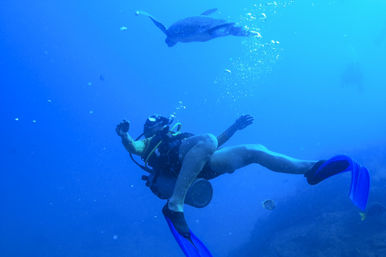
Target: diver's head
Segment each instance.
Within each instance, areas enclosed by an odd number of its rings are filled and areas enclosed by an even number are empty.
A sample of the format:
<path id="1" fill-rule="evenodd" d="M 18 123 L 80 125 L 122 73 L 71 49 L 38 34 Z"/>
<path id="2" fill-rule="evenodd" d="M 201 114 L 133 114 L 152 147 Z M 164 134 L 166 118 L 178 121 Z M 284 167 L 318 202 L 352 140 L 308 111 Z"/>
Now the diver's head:
<path id="1" fill-rule="evenodd" d="M 165 39 L 165 43 L 169 46 L 167 47 L 171 47 L 173 46 L 178 42 L 176 42 L 172 40 L 168 37 Z"/>
<path id="2" fill-rule="evenodd" d="M 152 137 L 153 136 L 162 130 L 173 122 L 173 117 L 169 117 L 169 118 L 158 115 L 153 115 L 149 117 L 148 118 L 144 125 L 144 129 L 143 134 L 145 137 L 146 138 Z"/>

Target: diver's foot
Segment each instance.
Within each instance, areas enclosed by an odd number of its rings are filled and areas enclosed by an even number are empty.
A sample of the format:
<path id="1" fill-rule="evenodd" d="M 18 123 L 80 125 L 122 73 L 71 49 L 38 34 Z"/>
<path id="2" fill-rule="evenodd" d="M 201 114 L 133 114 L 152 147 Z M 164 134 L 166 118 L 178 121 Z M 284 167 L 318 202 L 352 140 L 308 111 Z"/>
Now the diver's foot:
<path id="1" fill-rule="evenodd" d="M 189 238 L 191 237 L 190 230 L 188 226 L 184 216 L 184 212 L 176 211 L 169 209 L 168 204 L 168 203 L 163 207 L 162 211 L 165 217 L 169 219 L 172 223 L 177 232 L 186 238 L 190 239 Z"/>
<path id="2" fill-rule="evenodd" d="M 324 162 L 325 164 L 325 160 L 321 160 L 317 162 L 311 167 L 311 169 L 307 171 L 304 175 L 306 177 L 307 181 L 310 185 L 314 185 L 317 184 L 313 179 L 314 176 L 316 172 L 320 167 Z"/>
<path id="3" fill-rule="evenodd" d="M 348 157 L 342 158 L 339 156 L 330 159 L 326 161 L 327 160 L 322 160 L 317 162 L 308 172 L 306 172 L 304 176 L 307 178 L 307 182 L 311 185 L 315 185 L 319 183 L 327 178 L 342 172 L 347 171 L 351 164 L 351 159 L 348 159 Z"/>
<path id="4" fill-rule="evenodd" d="M 174 202 L 169 199 L 167 203 L 168 208 L 173 211 L 178 212 L 183 212 L 184 210 L 184 206 L 183 204 L 179 204 Z"/>

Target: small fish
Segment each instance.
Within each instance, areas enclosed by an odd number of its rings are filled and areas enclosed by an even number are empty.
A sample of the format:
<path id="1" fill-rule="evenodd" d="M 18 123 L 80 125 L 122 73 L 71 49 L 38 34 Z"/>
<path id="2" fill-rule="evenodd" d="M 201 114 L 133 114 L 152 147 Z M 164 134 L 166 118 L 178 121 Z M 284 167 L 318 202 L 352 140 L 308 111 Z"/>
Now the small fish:
<path id="1" fill-rule="evenodd" d="M 263 209 L 264 208 L 268 210 L 272 210 L 276 208 L 276 205 L 274 201 L 272 200 L 266 200 L 262 202 Z"/>

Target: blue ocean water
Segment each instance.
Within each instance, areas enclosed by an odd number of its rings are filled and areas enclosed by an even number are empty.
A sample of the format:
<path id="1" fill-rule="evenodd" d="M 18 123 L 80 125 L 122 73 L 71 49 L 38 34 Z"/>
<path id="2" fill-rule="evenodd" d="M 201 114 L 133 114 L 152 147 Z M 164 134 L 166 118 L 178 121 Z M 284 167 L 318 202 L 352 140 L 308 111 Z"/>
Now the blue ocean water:
<path id="1" fill-rule="evenodd" d="M 141 133 L 145 119 L 154 112 L 164 115 L 175 114 L 177 120 L 183 123 L 183 131 L 220 134 L 242 114 L 248 113 L 256 118 L 253 125 L 235 135 L 228 144 L 260 143 L 273 150 L 303 159 L 325 159 L 338 153 L 348 154 L 370 169 L 372 188 L 369 201 L 386 205 L 385 190 L 386 75 L 384 71 L 386 63 L 386 3 L 380 0 L 276 1 L 146 1 L 46 1 L 23 2 L 2 0 L 0 4 L 0 59 L 1 169 L 0 256 L 82 256 L 183 256 L 162 218 L 161 208 L 166 203 L 156 198 L 141 180 L 142 171 L 131 162 L 114 128 L 123 118 L 131 121 L 130 133 L 135 136 Z M 186 217 L 191 228 L 206 244 L 215 256 L 381 256 L 386 254 L 385 216 L 369 217 L 361 222 L 358 212 L 348 199 L 349 177 L 344 174 L 315 187 L 308 186 L 302 176 L 275 173 L 255 165 L 213 180 L 214 197 L 210 205 L 203 209 L 186 208 Z M 146 17 L 134 16 L 135 10 L 145 10 L 168 26 L 180 18 L 197 15 L 213 7 L 220 9 L 214 16 L 237 22 L 261 33 L 261 38 L 224 37 L 203 43 L 179 43 L 170 49 L 164 42 L 165 36 Z M 267 199 L 275 200 L 277 208 L 271 212 L 264 209 L 260 203 Z"/>

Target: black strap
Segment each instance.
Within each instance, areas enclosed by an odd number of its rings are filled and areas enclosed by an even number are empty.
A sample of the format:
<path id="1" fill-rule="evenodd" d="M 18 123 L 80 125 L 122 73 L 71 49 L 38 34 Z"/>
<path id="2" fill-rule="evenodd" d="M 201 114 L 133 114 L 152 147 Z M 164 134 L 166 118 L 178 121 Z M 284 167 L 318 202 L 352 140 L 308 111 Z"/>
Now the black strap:
<path id="1" fill-rule="evenodd" d="M 136 165 L 142 169 L 147 172 L 152 173 L 154 172 L 154 170 L 147 167 L 143 165 L 142 165 L 136 161 L 131 153 L 129 153 L 131 159 Z"/>
<path id="2" fill-rule="evenodd" d="M 159 170 L 155 170 L 141 164 L 136 161 L 132 154 L 132 153 L 129 152 L 129 155 L 132 161 L 139 167 L 145 171 L 151 174 L 153 174 L 151 181 L 150 181 L 148 176 L 142 176 L 142 179 L 147 181 L 146 185 L 150 187 L 151 187 L 153 183 L 155 183 L 159 175 Z M 143 133 L 137 137 L 136 140 L 136 141 L 140 139 L 143 135 Z"/>
<path id="3" fill-rule="evenodd" d="M 153 170 L 143 165 L 142 165 L 135 160 L 131 152 L 129 152 L 129 155 L 131 159 L 136 165 L 142 169 L 147 172 L 151 173 L 155 172 Z M 143 133 L 139 135 L 135 140 L 136 141 L 140 139 L 143 135 Z"/>

